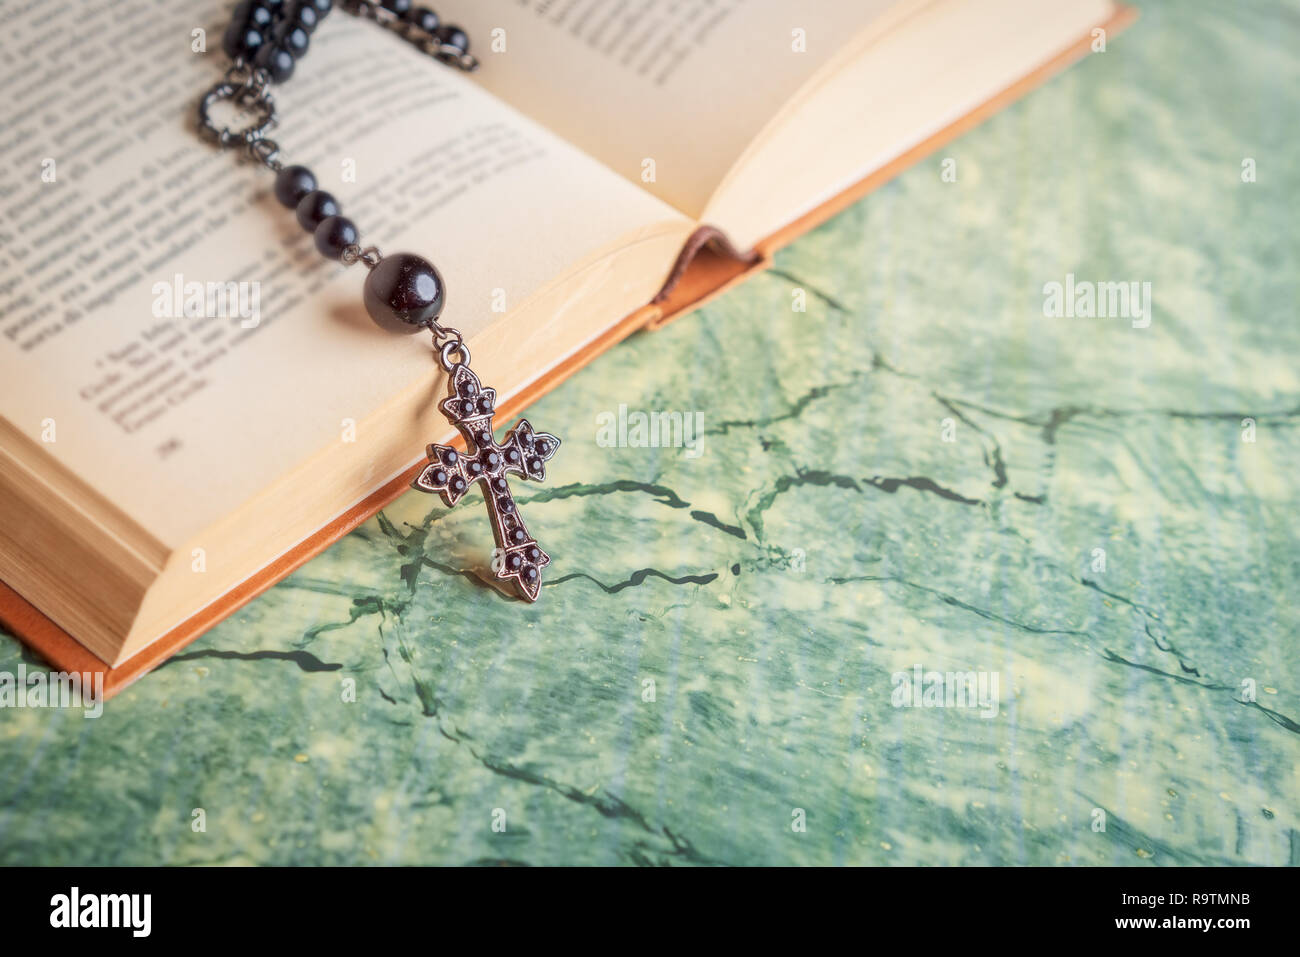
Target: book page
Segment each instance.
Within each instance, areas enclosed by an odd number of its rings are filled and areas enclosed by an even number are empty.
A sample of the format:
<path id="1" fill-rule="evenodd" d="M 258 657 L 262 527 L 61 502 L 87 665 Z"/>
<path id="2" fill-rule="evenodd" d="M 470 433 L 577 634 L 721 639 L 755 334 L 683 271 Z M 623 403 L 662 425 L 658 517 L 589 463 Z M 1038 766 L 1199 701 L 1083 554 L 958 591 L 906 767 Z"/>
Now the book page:
<path id="1" fill-rule="evenodd" d="M 52 457 L 163 544 L 176 546 L 311 455 L 338 442 L 396 392 L 427 381 L 431 396 L 441 374 L 427 336 L 397 336 L 375 327 L 361 305 L 365 268 L 324 260 L 294 218 L 271 194 L 273 173 L 197 139 L 195 104 L 229 64 L 220 43 L 232 2 L 160 3 L 149 0 L 88 0 L 71 4 L 23 2 L 0 6 L 0 83 L 7 96 L 0 122 L 0 413 L 9 429 Z M 294 77 L 274 90 L 285 162 L 308 164 L 361 230 L 361 244 L 421 254 L 439 266 L 449 289 L 444 321 L 474 338 L 554 279 L 619 243 L 690 225 L 677 213 L 392 33 L 337 9 L 318 26 Z M 412 461 L 431 437 L 410 435 Z"/>
<path id="2" fill-rule="evenodd" d="M 1105 22 L 1115 11 L 1109 0 L 937 0 L 889 32 L 818 85 L 780 125 L 763 132 L 717 190 L 702 218 L 724 227 L 730 239 L 742 249 L 759 242 L 981 106 Z"/>
<path id="3" fill-rule="evenodd" d="M 693 218 L 700 218 L 713 192 L 750 143 L 804 86 L 921 6 L 925 0 L 684 0 L 448 0 L 439 10 L 445 20 L 465 26 L 485 67 L 474 76 L 482 86 Z"/>

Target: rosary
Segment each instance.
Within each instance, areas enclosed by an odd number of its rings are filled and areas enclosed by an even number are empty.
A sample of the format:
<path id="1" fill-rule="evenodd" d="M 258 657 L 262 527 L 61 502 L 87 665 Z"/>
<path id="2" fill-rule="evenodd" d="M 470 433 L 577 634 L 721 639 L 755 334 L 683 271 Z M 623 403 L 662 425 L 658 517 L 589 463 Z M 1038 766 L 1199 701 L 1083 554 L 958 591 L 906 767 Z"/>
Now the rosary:
<path id="1" fill-rule="evenodd" d="M 439 495 L 447 506 L 455 505 L 475 481 L 481 483 L 498 551 L 492 565 L 499 580 L 510 581 L 525 599 L 535 602 L 541 586 L 540 570 L 551 560 L 529 534 L 513 501 L 507 474 L 542 482 L 546 463 L 560 446 L 556 436 L 534 431 L 527 420 L 520 420 L 498 444 L 493 437 L 495 390 L 483 386 L 469 367 L 470 353 L 460 332 L 437 322 L 447 299 L 443 278 L 431 261 L 407 252 L 383 257 L 375 246 L 361 247 L 357 228 L 307 167 L 281 163 L 278 144 L 265 135 L 277 122 L 270 84 L 287 81 L 308 48 L 313 29 L 333 8 L 333 0 L 245 0 L 236 7 L 222 47 L 233 62 L 222 81 L 206 92 L 198 107 L 199 133 L 221 148 L 242 147 L 253 160 L 275 172 L 274 194 L 281 204 L 293 210 L 300 225 L 311 234 L 321 255 L 349 266 L 359 262 L 368 268 L 363 295 L 366 311 L 381 328 L 396 333 L 432 332 L 434 350 L 448 377 L 448 396 L 438 406 L 467 441 L 464 454 L 444 444 L 427 445 L 429 463 L 413 481 L 414 488 Z M 433 10 L 413 7 L 409 0 L 340 0 L 347 13 L 369 18 L 407 39 L 428 55 L 467 72 L 477 68 L 477 60 L 469 54 L 469 39 L 461 28 L 440 22 Z M 218 127 L 210 117 L 212 106 L 229 100 L 253 118 L 242 130 Z"/>

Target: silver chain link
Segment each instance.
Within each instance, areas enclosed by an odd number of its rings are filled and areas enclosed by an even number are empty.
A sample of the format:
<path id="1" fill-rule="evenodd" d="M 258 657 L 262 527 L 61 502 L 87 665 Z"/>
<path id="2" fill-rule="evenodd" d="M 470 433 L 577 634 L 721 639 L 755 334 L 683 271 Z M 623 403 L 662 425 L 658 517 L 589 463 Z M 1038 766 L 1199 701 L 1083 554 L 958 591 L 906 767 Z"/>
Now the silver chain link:
<path id="1" fill-rule="evenodd" d="M 463 334 L 457 329 L 444 326 L 435 320 L 430 325 L 434 348 L 438 352 L 440 361 L 446 371 L 451 372 L 455 365 L 459 364 L 470 365 L 470 352 L 464 341 Z M 451 354 L 459 354 L 460 359 L 454 363 L 451 359 Z"/>
<path id="2" fill-rule="evenodd" d="M 349 266 L 359 262 L 363 263 L 367 268 L 372 269 L 381 261 L 382 255 L 379 249 L 373 245 L 364 248 L 355 243 L 345 246 L 341 254 L 340 259 L 344 264 Z"/>
<path id="3" fill-rule="evenodd" d="M 210 88 L 200 101 L 198 109 L 199 134 L 221 148 L 241 147 L 256 161 L 277 172 L 283 167 L 278 159 L 279 145 L 265 135 L 279 123 L 271 91 L 268 71 L 253 68 L 239 57 L 228 68 L 222 81 Z M 210 113 L 217 102 L 229 101 L 243 111 L 252 115 L 245 126 L 235 129 L 228 126 L 218 126 Z"/>

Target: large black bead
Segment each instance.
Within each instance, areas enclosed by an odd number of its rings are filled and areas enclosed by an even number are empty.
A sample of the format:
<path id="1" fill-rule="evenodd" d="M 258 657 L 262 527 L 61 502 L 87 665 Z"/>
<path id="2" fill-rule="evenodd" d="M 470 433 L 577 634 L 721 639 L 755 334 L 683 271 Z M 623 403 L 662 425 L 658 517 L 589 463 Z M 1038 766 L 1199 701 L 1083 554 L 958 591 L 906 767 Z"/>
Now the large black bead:
<path id="1" fill-rule="evenodd" d="M 312 233 L 324 219 L 341 214 L 341 208 L 333 196 L 326 191 L 317 189 L 305 195 L 296 207 L 296 218 L 304 230 Z"/>
<path id="2" fill-rule="evenodd" d="M 388 331 L 411 333 L 426 327 L 438 317 L 442 310 L 445 298 L 444 284 L 441 275 L 433 264 L 418 256 L 406 252 L 384 257 L 370 272 L 364 286 L 364 300 L 367 311 L 377 324 Z"/>
<path id="3" fill-rule="evenodd" d="M 317 188 L 317 180 L 310 170 L 300 165 L 293 165 L 280 170 L 275 180 L 274 191 L 279 202 L 287 208 L 295 209 L 303 197 Z"/>
<path id="4" fill-rule="evenodd" d="M 381 6 L 394 13 L 400 15 L 404 15 L 412 8 L 412 0 L 381 0 Z"/>
<path id="5" fill-rule="evenodd" d="M 325 218 L 316 228 L 314 232 L 315 245 L 322 255 L 335 260 L 340 259 L 345 248 L 350 245 L 356 244 L 359 237 L 358 231 L 354 223 L 349 219 L 340 215 Z"/>

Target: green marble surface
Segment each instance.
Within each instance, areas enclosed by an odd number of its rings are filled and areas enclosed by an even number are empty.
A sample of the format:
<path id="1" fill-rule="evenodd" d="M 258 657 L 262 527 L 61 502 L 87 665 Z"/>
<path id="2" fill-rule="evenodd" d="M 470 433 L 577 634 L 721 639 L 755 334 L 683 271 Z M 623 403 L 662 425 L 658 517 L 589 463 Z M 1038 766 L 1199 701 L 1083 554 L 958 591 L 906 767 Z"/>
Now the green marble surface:
<path id="1" fill-rule="evenodd" d="M 1284 864 L 1300 862 L 1297 494 L 1300 355 L 1297 201 L 1300 191 L 1300 13 L 1295 4 L 1150 1 L 1129 33 L 783 252 L 772 270 L 666 330 L 629 340 L 528 411 L 532 422 L 565 438 L 547 484 L 519 490 L 523 510 L 555 561 L 536 607 L 506 599 L 482 582 L 488 525 L 476 500 L 452 511 L 414 491 L 106 706 L 98 721 L 67 711 L 0 711 L 0 863 L 1053 864 Z M 1044 317 L 1043 283 L 1079 279 L 1152 283 L 1154 321 Z M 894 674 L 914 668 L 997 673 L 999 710 L 894 707 Z M 619 409 L 701 413 L 703 450 L 602 447 L 597 418 Z M 32 661 L 14 640 L 1 638 L 0 671 Z M 957 160 L 957 182 L 941 179 L 941 158 Z M 1257 182 L 1242 182 L 1243 159 L 1255 159 Z"/>

